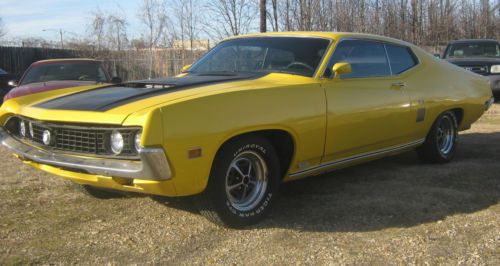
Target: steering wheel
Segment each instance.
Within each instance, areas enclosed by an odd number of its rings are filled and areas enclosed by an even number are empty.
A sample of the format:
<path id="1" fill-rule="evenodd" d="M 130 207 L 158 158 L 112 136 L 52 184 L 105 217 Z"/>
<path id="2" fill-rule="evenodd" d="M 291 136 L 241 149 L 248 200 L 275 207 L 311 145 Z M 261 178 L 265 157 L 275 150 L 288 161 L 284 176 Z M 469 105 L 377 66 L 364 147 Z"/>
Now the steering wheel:
<path id="1" fill-rule="evenodd" d="M 90 77 L 88 76 L 90 75 L 81 75 L 83 76 L 79 76 L 78 79 L 79 80 L 84 80 Z"/>
<path id="2" fill-rule="evenodd" d="M 298 66 L 308 69 L 306 70 L 314 71 L 313 67 L 311 67 L 311 66 L 307 64 L 302 62 L 295 61 L 291 63 L 286 66 L 285 68 L 288 69 L 294 66 Z"/>

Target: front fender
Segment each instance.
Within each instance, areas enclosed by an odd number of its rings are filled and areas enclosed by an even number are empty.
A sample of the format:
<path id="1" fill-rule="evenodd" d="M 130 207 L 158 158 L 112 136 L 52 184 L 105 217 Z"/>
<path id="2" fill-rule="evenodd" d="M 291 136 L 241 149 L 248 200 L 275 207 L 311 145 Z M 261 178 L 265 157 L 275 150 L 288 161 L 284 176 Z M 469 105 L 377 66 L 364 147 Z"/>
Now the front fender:
<path id="1" fill-rule="evenodd" d="M 202 192 L 206 187 L 214 159 L 218 150 L 225 142 L 234 137 L 246 133 L 267 130 L 283 130 L 289 133 L 296 143 L 295 157 L 293 160 L 291 170 L 296 170 L 296 165 L 300 162 L 306 161 L 312 164 L 319 163 L 324 148 L 326 105 L 322 88 L 317 84 L 286 86 L 262 89 L 243 89 L 201 96 L 162 107 L 161 110 L 164 128 L 164 148 L 171 163 L 175 174 L 172 180 L 179 195 L 189 195 Z M 198 158 L 188 158 L 188 150 L 202 148 L 202 156 Z"/>

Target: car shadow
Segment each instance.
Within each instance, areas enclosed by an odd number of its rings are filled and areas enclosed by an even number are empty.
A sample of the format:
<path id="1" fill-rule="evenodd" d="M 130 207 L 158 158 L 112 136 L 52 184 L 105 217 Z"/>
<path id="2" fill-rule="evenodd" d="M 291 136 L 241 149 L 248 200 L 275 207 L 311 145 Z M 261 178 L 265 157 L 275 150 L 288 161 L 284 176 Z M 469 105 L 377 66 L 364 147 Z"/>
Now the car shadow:
<path id="1" fill-rule="evenodd" d="M 154 201 L 155 201 L 166 206 L 167 207 L 169 207 L 184 211 L 194 214 L 199 215 L 199 209 L 197 204 L 197 200 L 200 200 L 198 196 L 175 197 L 155 196 L 151 196 L 150 198 Z"/>
<path id="2" fill-rule="evenodd" d="M 439 221 L 453 215 L 471 213 L 483 210 L 498 203 L 500 198 L 500 156 L 498 152 L 500 145 L 500 133 L 488 133 L 461 134 L 459 148 L 453 162 L 443 165 L 420 164 L 414 151 L 319 176 L 284 184 L 281 189 L 281 196 L 276 203 L 270 217 L 257 227 L 264 228 L 286 228 L 310 231 L 340 231 L 347 232 L 372 231 L 390 228 L 404 228 L 426 223 Z"/>
<path id="3" fill-rule="evenodd" d="M 442 165 L 420 163 L 414 151 L 317 176 L 282 184 L 279 195 L 269 216 L 261 223 L 248 229 L 279 228 L 320 232 L 328 231 L 347 232 L 355 232 L 374 231 L 389 228 L 403 228 L 431 222 L 436 222 L 457 214 L 465 214 L 480 211 L 498 203 L 500 198 L 500 155 L 498 151 L 500 140 L 500 132 L 464 134 L 460 136 L 460 142 L 456 157 L 451 163 Z M 199 215 L 196 205 L 198 198 L 195 196 L 178 198 L 152 197 L 152 199 L 167 206 Z"/>

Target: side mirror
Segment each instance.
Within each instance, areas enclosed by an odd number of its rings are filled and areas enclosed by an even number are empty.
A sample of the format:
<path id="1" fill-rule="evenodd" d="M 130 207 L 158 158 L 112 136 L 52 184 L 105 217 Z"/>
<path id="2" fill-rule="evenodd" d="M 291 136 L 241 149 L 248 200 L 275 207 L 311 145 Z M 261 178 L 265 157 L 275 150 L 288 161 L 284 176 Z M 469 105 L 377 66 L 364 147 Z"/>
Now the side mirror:
<path id="1" fill-rule="evenodd" d="M 12 81 L 8 81 L 8 86 L 15 87 L 19 86 L 18 85 L 18 81 L 16 80 L 10 80 Z"/>
<path id="2" fill-rule="evenodd" d="M 435 53 L 437 54 L 434 54 L 434 58 L 435 57 L 439 59 L 441 58 L 441 55 L 439 53 Z"/>
<path id="3" fill-rule="evenodd" d="M 117 84 L 122 83 L 122 79 L 119 77 L 114 77 L 111 79 L 111 83 L 113 84 Z"/>
<path id="4" fill-rule="evenodd" d="M 352 73 L 352 67 L 350 63 L 344 62 L 339 62 L 341 63 L 337 63 L 332 67 L 332 71 L 334 74 L 334 79 L 336 79 L 340 78 L 340 75 Z"/>
<path id="5" fill-rule="evenodd" d="M 181 73 L 187 73 L 189 69 L 192 65 L 193 64 L 188 64 L 190 65 L 187 65 L 183 67 L 182 66 Z"/>

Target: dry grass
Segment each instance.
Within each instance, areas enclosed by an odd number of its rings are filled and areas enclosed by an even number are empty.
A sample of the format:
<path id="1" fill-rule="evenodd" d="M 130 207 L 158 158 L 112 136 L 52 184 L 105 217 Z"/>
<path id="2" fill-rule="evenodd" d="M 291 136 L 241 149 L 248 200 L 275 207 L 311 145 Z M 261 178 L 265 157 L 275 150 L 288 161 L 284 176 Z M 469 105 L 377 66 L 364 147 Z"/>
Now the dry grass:
<path id="1" fill-rule="evenodd" d="M 286 184 L 282 188 L 282 194 L 269 218 L 257 227 L 241 231 L 224 229 L 211 224 L 195 212 L 188 199 L 160 200 L 136 195 L 108 200 L 100 200 L 89 197 L 74 185 L 57 177 L 31 169 L 10 156 L 6 150 L 0 148 L 0 264 L 57 263 L 108 263 L 231 264 L 399 264 L 500 264 L 500 105 L 497 104 L 470 130 L 461 135 L 459 152 L 454 162 L 446 165 L 424 165 L 419 163 L 414 153 L 408 153 L 317 177 Z"/>

